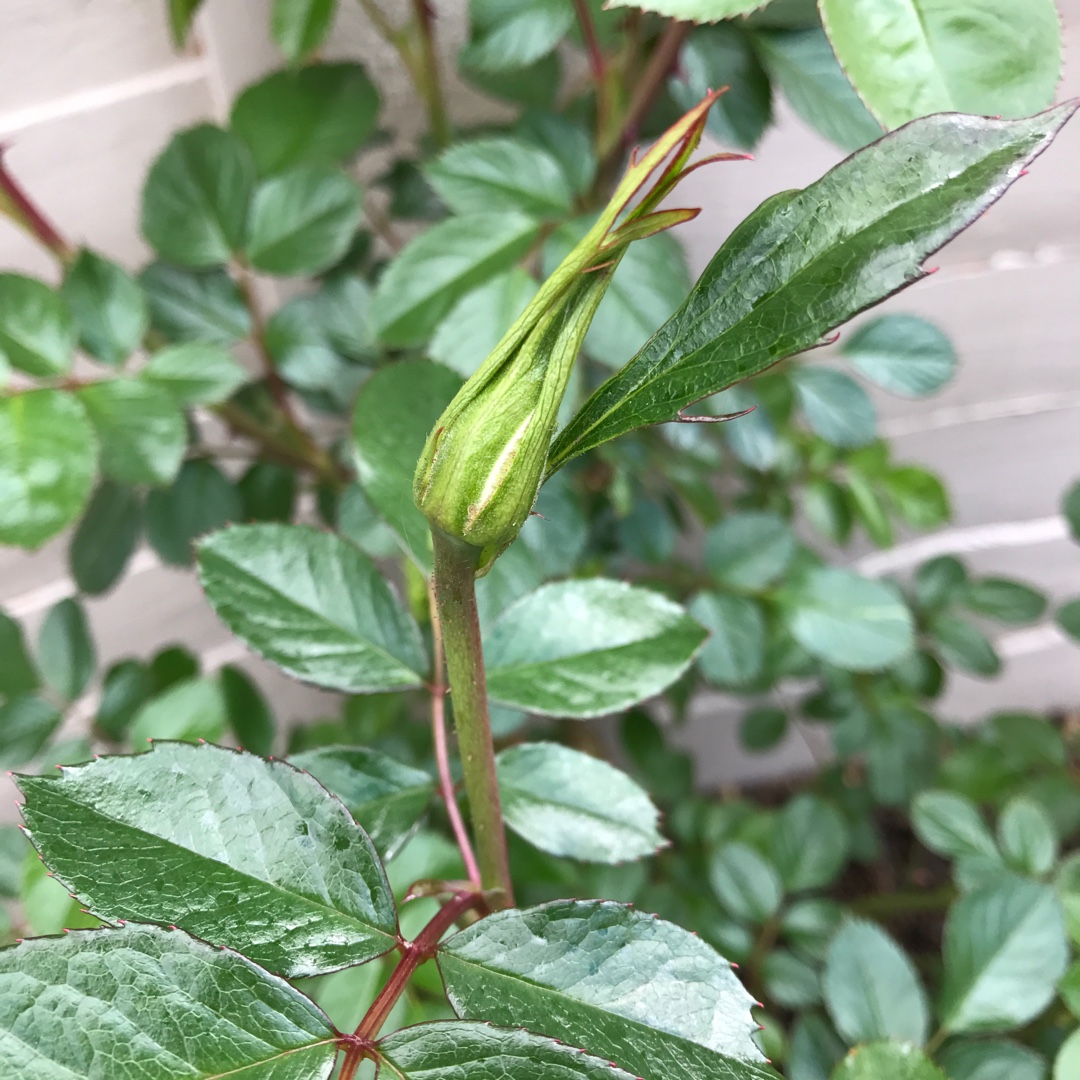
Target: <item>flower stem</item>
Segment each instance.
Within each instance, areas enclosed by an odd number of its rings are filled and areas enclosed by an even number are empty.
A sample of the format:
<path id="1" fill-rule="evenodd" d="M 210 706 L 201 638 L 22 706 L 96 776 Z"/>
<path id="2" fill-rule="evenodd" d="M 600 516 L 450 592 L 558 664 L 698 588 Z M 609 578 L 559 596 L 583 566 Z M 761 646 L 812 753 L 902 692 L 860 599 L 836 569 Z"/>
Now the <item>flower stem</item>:
<path id="1" fill-rule="evenodd" d="M 54 255 L 62 265 L 67 266 L 74 258 L 76 253 L 74 248 L 65 240 L 41 210 L 34 203 L 8 170 L 3 159 L 7 147 L 0 144 L 0 211 L 21 227 Z"/>
<path id="2" fill-rule="evenodd" d="M 480 551 L 433 529 L 434 558 L 434 587 L 444 640 L 445 655 L 461 757 L 483 889 L 501 894 L 490 899 L 493 908 L 512 906 L 513 898 L 507 847 L 494 757 L 478 613 L 475 596 L 475 577 Z"/>
<path id="3" fill-rule="evenodd" d="M 433 637 L 433 680 L 430 689 L 432 697 L 432 721 L 433 739 L 441 793 L 456 841 L 460 850 L 468 877 L 478 890 L 482 887 L 481 873 L 457 801 L 451 772 L 445 721 L 445 701 L 447 690 L 444 679 L 444 650 L 440 617 L 433 587 L 429 587 L 431 620 Z"/>
<path id="4" fill-rule="evenodd" d="M 442 90 L 438 55 L 435 43 L 434 26 L 435 15 L 430 0 L 413 0 L 413 9 L 419 40 L 419 55 L 414 74 L 417 89 L 425 103 L 434 139 L 439 148 L 445 148 L 451 141 L 451 129 Z"/>

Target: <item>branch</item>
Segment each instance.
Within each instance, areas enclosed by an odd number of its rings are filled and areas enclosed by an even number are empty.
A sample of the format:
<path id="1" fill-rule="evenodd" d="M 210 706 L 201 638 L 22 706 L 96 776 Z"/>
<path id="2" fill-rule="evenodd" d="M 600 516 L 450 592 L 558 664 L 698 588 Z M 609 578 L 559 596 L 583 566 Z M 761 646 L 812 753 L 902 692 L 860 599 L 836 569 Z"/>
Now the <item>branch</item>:
<path id="1" fill-rule="evenodd" d="M 66 265 L 75 257 L 75 248 L 66 241 L 46 216 L 33 202 L 25 191 L 8 170 L 4 159 L 9 147 L 0 143 L 0 210 L 55 256 L 61 264 Z"/>

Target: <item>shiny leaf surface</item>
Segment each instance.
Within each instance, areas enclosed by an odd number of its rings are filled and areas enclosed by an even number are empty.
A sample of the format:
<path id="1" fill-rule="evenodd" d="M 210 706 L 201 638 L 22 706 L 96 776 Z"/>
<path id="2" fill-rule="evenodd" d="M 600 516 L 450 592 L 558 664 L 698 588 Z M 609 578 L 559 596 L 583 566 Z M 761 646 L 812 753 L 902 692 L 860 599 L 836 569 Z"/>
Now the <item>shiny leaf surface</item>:
<path id="1" fill-rule="evenodd" d="M 37 377 L 47 377 L 65 373 L 72 364 L 76 339 L 76 327 L 67 306 L 58 294 L 41 281 L 13 273 L 2 273 L 0 277 L 0 354 L 15 369 Z"/>
<path id="2" fill-rule="evenodd" d="M 149 318 L 146 299 L 137 282 L 120 265 L 84 248 L 67 270 L 60 292 L 74 318 L 81 346 L 87 353 L 107 364 L 116 365 L 128 358 L 140 345 L 147 328 Z"/>

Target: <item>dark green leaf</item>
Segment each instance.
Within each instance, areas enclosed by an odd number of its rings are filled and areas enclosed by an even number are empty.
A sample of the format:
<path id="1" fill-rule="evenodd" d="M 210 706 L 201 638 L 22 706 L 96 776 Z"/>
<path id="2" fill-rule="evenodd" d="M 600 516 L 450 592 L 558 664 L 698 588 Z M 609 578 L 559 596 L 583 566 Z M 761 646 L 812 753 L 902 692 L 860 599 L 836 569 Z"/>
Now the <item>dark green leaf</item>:
<path id="1" fill-rule="evenodd" d="M 743 512 L 727 517 L 711 530 L 706 539 L 706 563 L 711 575 L 720 583 L 737 589 L 760 590 L 776 580 L 789 566 L 796 550 L 795 536 L 788 522 L 778 514 L 766 512 Z"/>
<path id="2" fill-rule="evenodd" d="M 852 470 L 847 477 L 848 491 L 854 515 L 874 544 L 880 547 L 891 547 L 894 542 L 894 534 L 892 524 L 883 499 L 873 482 L 859 472 Z"/>
<path id="3" fill-rule="evenodd" d="M 464 68 L 488 72 L 501 72 L 526 66 L 550 53 L 573 25 L 574 15 L 572 7 L 560 0 L 470 0 L 469 8 L 472 37 L 462 52 L 460 62 Z"/>
<path id="4" fill-rule="evenodd" d="M 225 665 L 219 673 L 219 682 L 229 726 L 242 748 L 261 756 L 268 756 L 273 749 L 275 726 L 273 713 L 255 682 L 241 669 L 233 665 Z"/>
<path id="5" fill-rule="evenodd" d="M 815 657 L 849 671 L 874 671 L 888 666 L 908 653 L 914 644 L 913 619 L 894 586 L 864 578 L 845 570 L 825 567 L 812 569 L 785 600 L 787 624 L 795 640 Z"/>
<path id="6" fill-rule="evenodd" d="M 377 751 L 359 747 L 326 747 L 291 756 L 289 760 L 296 767 L 310 773 L 342 801 L 386 859 L 392 859 L 414 833 L 430 802 L 436 784 L 428 773 L 405 765 Z"/>
<path id="7" fill-rule="evenodd" d="M 929 849 L 948 858 L 957 858 L 965 856 L 983 856 L 993 859 L 999 858 L 997 846 L 976 805 L 962 794 L 943 790 L 922 791 L 912 803 L 912 826 L 919 840 Z"/>
<path id="8" fill-rule="evenodd" d="M 462 297 L 436 329 L 427 352 L 430 358 L 444 364 L 466 378 L 475 372 L 537 292 L 537 283 L 524 269 L 515 268 L 495 278 Z"/>
<path id="9" fill-rule="evenodd" d="M 141 662 L 134 660 L 125 660 L 112 665 L 104 675 L 102 695 L 94 723 L 95 728 L 111 739 L 119 740 L 125 736 L 139 710 L 154 691 L 154 682 L 149 669 Z"/>
<path id="10" fill-rule="evenodd" d="M 884 481 L 887 492 L 898 514 L 912 527 L 924 530 L 941 527 L 951 519 L 951 508 L 948 493 L 941 480 L 930 471 L 914 466 L 901 466 L 890 470 Z"/>
<path id="11" fill-rule="evenodd" d="M 839 928 L 843 917 L 843 911 L 837 903 L 828 899 L 813 898 L 796 901 L 787 907 L 781 919 L 782 932 L 788 940 L 801 951 L 817 959 L 823 958 L 832 939 Z"/>
<path id="12" fill-rule="evenodd" d="M 558 161 L 575 195 L 583 195 L 588 192 L 595 179 L 598 165 L 591 134 L 586 125 L 565 114 L 538 109 L 528 109 L 518 123 L 515 134 L 545 150 Z"/>
<path id="13" fill-rule="evenodd" d="M 959 594 L 967 579 L 967 572 L 963 564 L 953 556 L 939 556 L 921 564 L 915 572 L 913 584 L 916 603 L 924 610 L 940 609 L 950 604 Z"/>
<path id="14" fill-rule="evenodd" d="M 289 976 L 311 975 L 370 960 L 395 946 L 396 915 L 390 889 L 373 846 L 340 804 L 314 780 L 289 766 L 206 744 L 157 743 L 147 755 L 105 758 L 64 771 L 60 776 L 19 778 L 30 837 L 53 872 L 103 918 L 172 923 L 210 942 L 234 948 L 256 962 Z"/>
<path id="15" fill-rule="evenodd" d="M 169 341 L 198 341 L 227 346 L 247 336 L 251 328 L 250 317 L 239 288 L 224 270 L 195 272 L 157 262 L 147 267 L 139 278 L 147 297 L 153 327 Z"/>
<path id="16" fill-rule="evenodd" d="M 722 24 L 695 30 L 680 52 L 677 73 L 668 86 L 672 97 L 683 110 L 691 110 L 712 88 L 729 87 L 709 112 L 706 127 L 709 134 L 723 144 L 750 150 L 756 145 L 772 120 L 771 90 L 769 80 L 753 48 L 751 37 L 734 24 Z"/>
<path id="17" fill-rule="evenodd" d="M 1030 0 L 1020 8 L 1010 0 L 947 0 L 943 4 L 919 0 L 820 0 L 822 19 L 838 58 L 865 102 L 886 127 L 894 127 L 930 113 L 953 112 L 1023 117 L 1052 104 L 1061 71 L 1062 51 L 1060 18 L 1053 0 Z"/>
<path id="18" fill-rule="evenodd" d="M 777 913 L 783 896 L 783 886 L 776 869 L 764 856 L 746 844 L 736 842 L 722 845 L 711 856 L 707 865 L 710 885 L 723 906 L 732 916 L 743 922 L 760 925 Z"/>
<path id="19" fill-rule="evenodd" d="M 47 614 L 39 634 L 37 656 L 40 670 L 46 684 L 65 701 L 72 701 L 81 695 L 93 674 L 95 666 L 95 649 L 83 608 L 76 599 L 67 598 L 54 605 Z"/>
<path id="20" fill-rule="evenodd" d="M 63 374 L 72 364 L 76 338 L 76 328 L 67 306 L 58 294 L 41 281 L 13 273 L 2 273 L 0 277 L 0 358 L 5 358 L 13 368 L 34 376 L 45 377 Z"/>
<path id="21" fill-rule="evenodd" d="M 553 52 L 526 66 L 502 71 L 491 71 L 480 68 L 467 66 L 464 62 L 459 70 L 462 76 L 489 96 L 523 106 L 544 109 L 555 108 L 559 95 L 559 89 L 563 82 L 563 66 L 558 52 Z"/>
<path id="22" fill-rule="evenodd" d="M 34 549 L 61 531 L 79 515 L 90 494 L 97 467 L 97 438 L 81 404 L 72 394 L 53 389 L 40 389 L 0 398 L 0 532 L 0 543 Z"/>
<path id="23" fill-rule="evenodd" d="M 722 687 L 746 685 L 760 676 L 765 664 L 766 632 L 765 619 L 760 605 L 750 598 L 714 593 L 700 593 L 689 603 L 688 612 L 711 633 L 698 659 L 699 669 L 708 681 Z"/>
<path id="24" fill-rule="evenodd" d="M 1073 539 L 1080 543 L 1080 481 L 1077 481 L 1066 493 L 1063 499 L 1062 508 L 1070 529 Z"/>
<path id="25" fill-rule="evenodd" d="M 294 513 L 298 489 L 298 477 L 293 469 L 271 462 L 259 461 L 250 466 L 240 479 L 237 486 L 243 505 L 243 518 L 248 521 L 289 521 Z"/>
<path id="26" fill-rule="evenodd" d="M 105 480 L 99 484 L 72 537 L 69 552 L 69 560 L 73 577 L 80 591 L 92 595 L 107 592 L 119 579 L 135 549 L 142 531 L 142 500 L 133 489 Z"/>
<path id="27" fill-rule="evenodd" d="M 19 896 L 23 875 L 23 866 L 31 852 L 22 832 L 14 825 L 0 826 L 0 897 L 15 898 Z"/>
<path id="28" fill-rule="evenodd" d="M 149 666 L 155 692 L 160 692 L 188 679 L 193 678 L 198 675 L 201 669 L 199 658 L 189 650 L 181 646 L 171 646 L 158 651 L 151 660 Z"/>
<path id="29" fill-rule="evenodd" d="M 846 922 L 830 945 L 823 977 L 825 1003 L 838 1031 L 852 1043 L 886 1039 L 905 1040 L 923 1044 L 929 1032 L 930 1015 L 926 995 L 913 964 L 892 938 L 873 923 L 852 919 Z"/>
<path id="30" fill-rule="evenodd" d="M 827 540 L 836 544 L 845 544 L 850 536 L 852 525 L 852 513 L 842 487 L 833 480 L 818 477 L 808 481 L 802 492 L 802 510 L 811 525 Z"/>
<path id="31" fill-rule="evenodd" d="M 368 139 L 374 130 L 380 104 L 378 94 L 363 68 L 355 63 L 312 64 L 295 71 L 277 71 L 245 89 L 236 100 L 231 113 L 231 129 L 246 141 L 260 175 L 268 175 L 299 164 L 334 165 L 348 160 Z"/>
<path id="32" fill-rule="evenodd" d="M 744 715 L 739 726 L 739 739 L 743 746 L 752 751 L 761 752 L 772 749 L 784 739 L 788 730 L 788 717 L 786 712 L 781 708 L 763 707 L 752 710 Z"/>
<path id="33" fill-rule="evenodd" d="M 998 823 L 998 838 L 1003 858 L 1019 872 L 1037 877 L 1048 874 L 1055 864 L 1058 853 L 1058 839 L 1053 822 L 1038 802 L 1026 796 L 1015 796 L 1005 805 Z"/>
<path id="34" fill-rule="evenodd" d="M 132 744 L 140 746 L 151 740 L 180 740 L 188 742 L 204 741 L 213 742 L 220 740 L 225 735 L 227 720 L 224 699 L 219 684 L 208 678 L 193 677 L 176 682 L 146 702 L 139 710 L 132 723 L 129 739 Z"/>
<path id="35" fill-rule="evenodd" d="M 405 1028 L 382 1040 L 377 1047 L 381 1060 L 389 1065 L 393 1075 L 404 1080 L 437 1080 L 451 1074 L 463 1080 L 500 1080 L 511 1075 L 518 1080 L 546 1080 L 557 1077 L 561 1080 L 633 1080 L 626 1072 L 569 1045 L 521 1030 L 500 1029 L 485 1023 L 442 1021 Z"/>
<path id="36" fill-rule="evenodd" d="M 812 794 L 803 793 L 791 799 L 777 817 L 774 838 L 770 849 L 772 858 L 787 891 L 794 892 L 823 888 L 833 883 L 846 863 L 851 842 L 848 827 L 841 813 L 830 803 Z"/>
<path id="37" fill-rule="evenodd" d="M 176 134 L 150 169 L 143 192 L 141 219 L 143 235 L 162 257 L 185 266 L 210 267 L 227 263 L 231 255 L 244 247 L 255 170 L 246 146 L 239 138 L 207 123 Z"/>
<path id="38" fill-rule="evenodd" d="M 426 176 L 440 199 L 454 212 L 460 214 L 485 213 L 493 211 L 520 211 L 539 218 L 562 218 L 568 215 L 573 206 L 573 195 L 567 178 L 558 161 L 544 149 L 522 140 L 504 136 L 496 136 L 453 144 L 425 168 Z"/>
<path id="39" fill-rule="evenodd" d="M 333 167 L 321 165 L 299 165 L 263 181 L 255 193 L 252 205 L 248 252 L 252 265 L 262 272 L 279 276 L 310 275 L 325 271 L 339 261 L 347 250 L 360 220 L 360 196 L 356 183 Z"/>
<path id="40" fill-rule="evenodd" d="M 142 379 L 164 389 L 177 404 L 183 408 L 199 405 L 217 404 L 225 400 L 249 378 L 246 371 L 224 348 L 210 344 L 189 343 L 172 346 L 155 353 L 140 373 Z"/>
<path id="41" fill-rule="evenodd" d="M 28 653 L 22 629 L 19 623 L 0 609 L 0 696 L 10 697 L 33 691 L 40 685 L 40 679 Z"/>
<path id="42" fill-rule="evenodd" d="M 844 448 L 855 448 L 869 445 L 876 438 L 876 411 L 868 395 L 856 382 L 842 372 L 818 366 L 800 366 L 793 371 L 792 378 L 800 405 L 812 430 L 830 444 Z"/>
<path id="43" fill-rule="evenodd" d="M 528 910 L 500 912 L 449 938 L 440 949 L 439 964 L 453 1008 L 463 1017 L 528 1028 L 585 1048 L 649 1080 L 678 1076 L 690 1080 L 768 1080 L 776 1075 L 765 1068 L 751 1034 L 756 1026 L 749 1013 L 752 1002 L 727 963 L 704 942 L 675 925 L 612 902 L 558 901 Z M 693 980 L 695 1008 L 688 1010 L 685 980 Z M 669 976 L 677 968 L 680 979 Z"/>
<path id="44" fill-rule="evenodd" d="M 945 115 L 918 120 L 851 157 L 804 191 L 773 196 L 733 232 L 701 276 L 683 307 L 658 331 L 628 366 L 598 389 L 556 439 L 550 461 L 553 470 L 583 452 L 636 427 L 675 419 L 679 410 L 820 341 L 827 331 L 921 277 L 920 262 L 968 225 L 1005 192 L 1024 164 L 1040 153 L 1077 107 L 1070 103 L 1026 121 L 1000 121 Z M 812 288 L 821 301 L 807 310 L 804 289 Z M 832 283 L 824 295 L 817 286 L 823 274 Z"/>
<path id="45" fill-rule="evenodd" d="M 271 524 L 237 525 L 203 539 L 198 548 L 199 577 L 210 603 L 229 628 L 256 651 L 292 675 L 324 687 L 362 694 L 422 685 L 428 665 L 417 626 L 370 560 L 350 543 L 308 527 Z"/>
<path id="46" fill-rule="evenodd" d="M 536 238 L 538 226 L 534 220 L 515 211 L 454 217 L 435 225 L 410 242 L 392 261 L 380 279 L 376 290 L 375 309 L 379 336 L 388 345 L 406 346 L 421 344 L 427 339 L 460 298 L 492 277 L 514 265 L 528 250 Z"/>
<path id="47" fill-rule="evenodd" d="M 146 525 L 148 540 L 163 561 L 172 565 L 187 566 L 193 562 L 193 545 L 196 538 L 229 522 L 241 519 L 242 508 L 235 487 L 213 463 L 202 459 L 186 461 L 171 488 L 150 492 L 146 505 Z"/>
<path id="48" fill-rule="evenodd" d="M 882 128 L 868 111 L 837 62 L 827 37 L 820 27 L 811 26 L 804 29 L 757 33 L 754 39 L 766 70 L 798 116 L 827 139 L 850 153 L 881 137 Z M 778 0 L 773 0 L 765 12 L 778 7 Z"/>
<path id="49" fill-rule="evenodd" d="M 425 573 L 430 573 L 432 565 L 430 531 L 426 520 L 415 504 L 412 493 L 413 475 L 427 436 L 463 383 L 461 378 L 447 368 L 425 361 L 405 361 L 385 368 L 368 379 L 356 401 L 353 418 L 353 443 L 358 477 L 364 492 L 394 532 L 403 549 Z"/>
<path id="50" fill-rule="evenodd" d="M 539 714 L 582 719 L 618 711 L 662 692 L 686 670 L 706 638 L 706 632 L 680 607 L 657 593 L 604 578 L 548 584 L 513 604 L 488 630 L 484 643 L 489 692 L 493 700 Z"/>
<path id="51" fill-rule="evenodd" d="M 330 30 L 338 0 L 274 0 L 272 9 L 270 27 L 272 37 L 290 63 L 296 64 L 321 46 Z"/>
<path id="52" fill-rule="evenodd" d="M 986 678 L 995 675 L 1001 670 L 1002 662 L 993 645 L 984 633 L 966 620 L 953 616 L 941 616 L 934 620 L 930 630 L 943 663 Z"/>
<path id="53" fill-rule="evenodd" d="M 147 328 L 149 318 L 146 299 L 138 284 L 127 271 L 115 263 L 83 248 L 67 271 L 60 291 L 74 317 L 82 348 L 91 355 L 107 364 L 116 365 L 128 358 L 140 345 Z"/>
<path id="54" fill-rule="evenodd" d="M 855 333 L 842 344 L 841 350 L 863 376 L 886 390 L 905 397 L 922 397 L 933 393 L 950 381 L 957 369 L 957 358 L 950 339 L 933 324 L 913 315 L 891 314 L 876 318 L 861 325 Z"/>
<path id="55" fill-rule="evenodd" d="M 971 610 L 986 617 L 1009 623 L 1020 624 L 1032 622 L 1041 618 L 1046 611 L 1047 599 L 1043 593 L 1019 582 L 1008 579 L 988 577 L 969 583 L 963 593 L 963 603 Z"/>
<path id="56" fill-rule="evenodd" d="M 950 1080 L 1046 1080 L 1046 1062 L 1038 1053 L 1028 1047 L 1005 1040 L 961 1040 L 950 1040 L 940 1052 L 939 1060 Z"/>
<path id="57" fill-rule="evenodd" d="M 846 1048 L 827 1020 L 814 1012 L 802 1013 L 796 1022 L 790 1038 L 788 1055 L 785 1061 L 785 1069 L 789 1080 L 829 1080 L 835 1067 L 843 1058 Z"/>
<path id="58" fill-rule="evenodd" d="M 945 927 L 944 972 L 940 1010 L 943 1027 L 951 1033 L 1001 1031 L 1022 1026 L 1040 1014 L 1054 997 L 1056 985 L 1066 967 L 1069 951 L 1059 903 L 1051 888 L 1025 879 L 1006 877 L 964 896 L 952 909 Z"/>
<path id="59" fill-rule="evenodd" d="M 831 1080 L 947 1080 L 943 1073 L 917 1047 L 893 1042 L 883 1042 L 857 1047 L 839 1064 Z"/>
<path id="60" fill-rule="evenodd" d="M 187 443 L 187 428 L 182 413 L 170 394 L 156 385 L 138 378 L 116 378 L 93 383 L 77 391 L 77 395 L 96 430 L 101 449 L 101 466 L 104 473 L 120 483 L 130 485 L 147 484 L 161 486 L 171 483 L 177 475 Z"/>
<path id="61" fill-rule="evenodd" d="M 106 1075 L 117 1079 L 244 1076 L 244 1080 L 326 1080 L 337 1055 L 336 1033 L 323 1013 L 297 990 L 235 953 L 219 950 L 175 930 L 132 926 L 121 929 L 77 931 L 66 937 L 32 939 L 0 952 L 0 991 L 6 1004 L 0 1022 L 0 1066 L 9 1076 L 40 1080 L 95 1080 Z M 80 1016 L 77 1032 L 70 1027 L 73 1014 Z"/>
<path id="62" fill-rule="evenodd" d="M 62 720 L 61 714 L 53 707 L 34 695 L 10 696 L 0 707 L 0 767 L 8 769 L 26 764 L 38 755 Z"/>
<path id="63" fill-rule="evenodd" d="M 651 855 L 666 844 L 657 829 L 659 813 L 645 791 L 619 770 L 597 758 L 554 743 L 523 743 L 502 752 L 495 758 L 505 823 L 530 843 L 549 854 L 591 862 L 617 864 Z"/>
<path id="64" fill-rule="evenodd" d="M 1066 603 L 1059 608 L 1055 617 L 1057 623 L 1064 632 L 1076 640 L 1080 642 L 1080 598 Z"/>

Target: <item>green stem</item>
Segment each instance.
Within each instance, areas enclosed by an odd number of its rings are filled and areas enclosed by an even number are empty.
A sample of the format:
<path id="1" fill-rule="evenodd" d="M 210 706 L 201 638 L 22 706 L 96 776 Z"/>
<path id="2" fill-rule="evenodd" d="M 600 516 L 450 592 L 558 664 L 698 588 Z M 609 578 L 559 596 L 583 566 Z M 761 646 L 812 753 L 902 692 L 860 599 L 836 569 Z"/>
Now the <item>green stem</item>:
<path id="1" fill-rule="evenodd" d="M 480 551 L 433 529 L 434 561 L 434 586 L 442 627 L 451 698 L 483 889 L 503 894 L 492 899 L 491 907 L 513 906 L 513 897 L 490 723 L 479 621 L 475 595 L 475 578 Z"/>
<path id="2" fill-rule="evenodd" d="M 441 85 L 438 53 L 435 45 L 434 24 L 434 14 L 429 0 L 413 0 L 414 16 L 419 39 L 419 57 L 414 72 L 414 80 L 418 90 L 425 103 L 433 136 L 439 149 L 446 147 L 451 142 L 451 129 Z"/>

